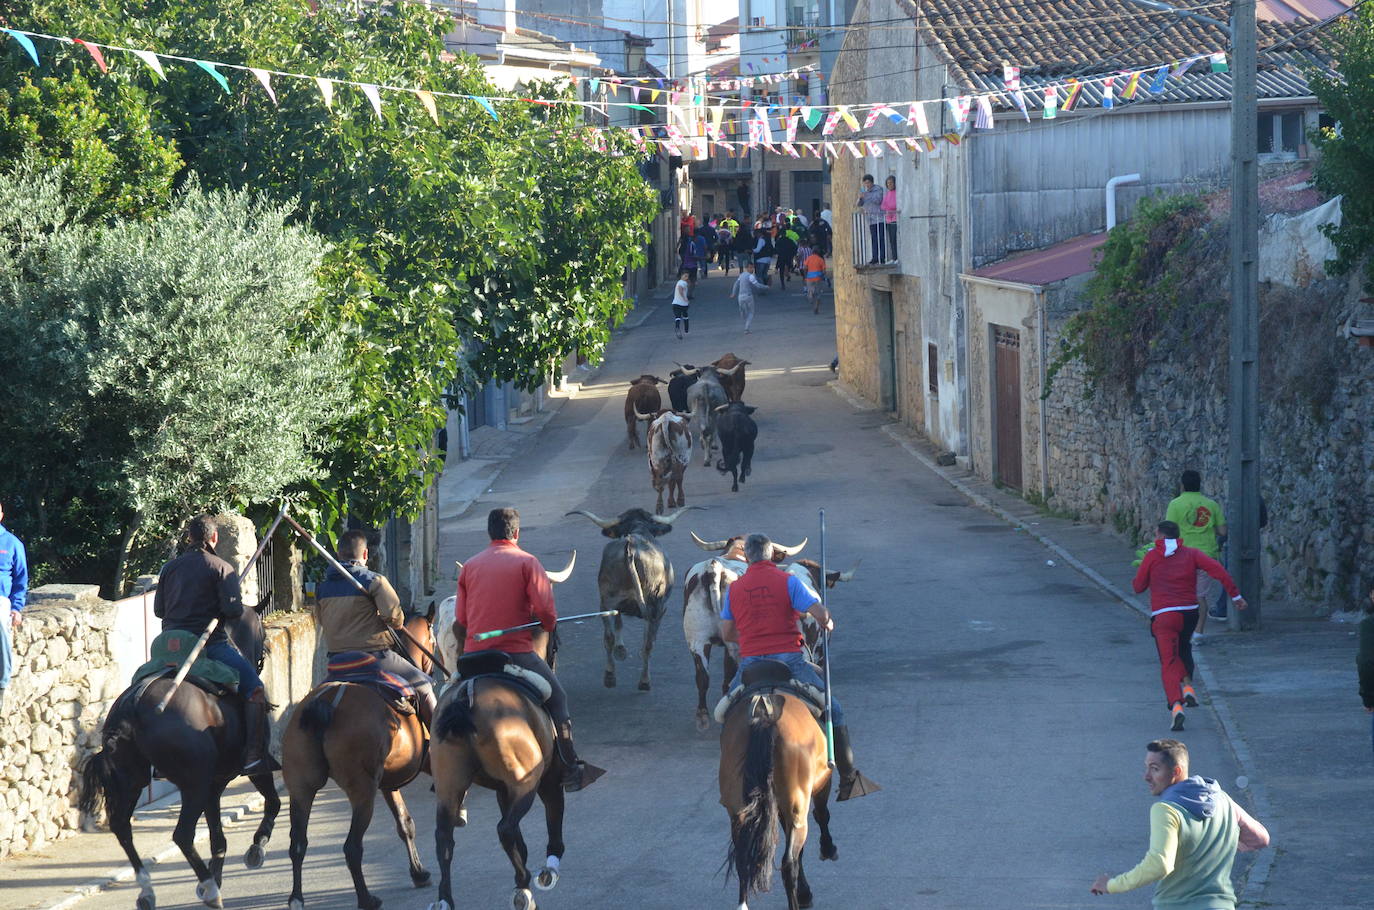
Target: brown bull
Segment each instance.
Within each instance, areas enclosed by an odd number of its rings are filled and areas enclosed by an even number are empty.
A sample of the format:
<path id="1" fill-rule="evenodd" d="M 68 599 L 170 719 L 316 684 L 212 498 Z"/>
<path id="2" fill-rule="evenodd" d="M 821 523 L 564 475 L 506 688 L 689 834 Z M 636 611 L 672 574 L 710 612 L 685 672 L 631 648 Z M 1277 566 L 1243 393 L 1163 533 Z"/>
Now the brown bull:
<path id="1" fill-rule="evenodd" d="M 656 385 L 667 382 L 650 374 L 645 374 L 630 383 L 624 407 L 624 413 L 630 450 L 638 446 L 637 420 L 652 420 L 661 409 L 661 397 Z"/>
<path id="2" fill-rule="evenodd" d="M 745 385 L 745 366 L 751 362 L 739 358 L 731 352 L 722 356 L 712 364 L 720 375 L 721 384 L 726 393 L 728 402 L 741 401 Z"/>

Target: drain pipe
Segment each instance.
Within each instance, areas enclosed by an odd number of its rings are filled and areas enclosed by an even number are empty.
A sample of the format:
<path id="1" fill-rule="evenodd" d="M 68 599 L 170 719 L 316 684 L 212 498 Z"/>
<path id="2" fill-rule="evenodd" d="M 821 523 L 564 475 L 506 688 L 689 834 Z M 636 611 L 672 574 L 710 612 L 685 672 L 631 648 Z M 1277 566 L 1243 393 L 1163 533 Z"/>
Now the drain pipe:
<path id="1" fill-rule="evenodd" d="M 1046 289 L 1041 285 L 1035 289 L 1039 342 L 1039 373 L 1041 398 L 1038 405 L 1040 454 L 1041 496 L 1047 507 L 1050 494 L 1049 483 L 1046 401 L 1044 397 L 1047 378 L 1047 320 Z"/>
<path id="2" fill-rule="evenodd" d="M 1139 173 L 1117 176 L 1109 179 L 1105 187 L 1106 229 L 1109 231 L 1117 225 L 1116 211 L 1116 188 L 1121 185 L 1139 183 L 1142 177 Z"/>

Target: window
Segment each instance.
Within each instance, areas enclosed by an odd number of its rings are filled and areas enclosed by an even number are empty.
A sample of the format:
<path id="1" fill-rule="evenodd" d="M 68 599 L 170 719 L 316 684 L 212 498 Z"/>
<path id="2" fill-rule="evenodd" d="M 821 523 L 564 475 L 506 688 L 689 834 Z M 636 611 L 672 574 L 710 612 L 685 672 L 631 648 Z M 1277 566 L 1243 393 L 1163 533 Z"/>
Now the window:
<path id="1" fill-rule="evenodd" d="M 937 345 L 928 343 L 927 352 L 927 362 L 928 392 L 931 398 L 938 398 L 939 378 L 939 358 Z"/>
<path id="2" fill-rule="evenodd" d="M 762 27 L 766 25 L 765 17 L 751 17 L 750 22 L 750 26 L 755 27 Z"/>
<path id="3" fill-rule="evenodd" d="M 1259 154 L 1279 158 L 1292 158 L 1307 157 L 1307 144 L 1304 132 L 1304 117 L 1301 111 L 1262 112 L 1258 118 L 1257 130 L 1258 150 Z"/>

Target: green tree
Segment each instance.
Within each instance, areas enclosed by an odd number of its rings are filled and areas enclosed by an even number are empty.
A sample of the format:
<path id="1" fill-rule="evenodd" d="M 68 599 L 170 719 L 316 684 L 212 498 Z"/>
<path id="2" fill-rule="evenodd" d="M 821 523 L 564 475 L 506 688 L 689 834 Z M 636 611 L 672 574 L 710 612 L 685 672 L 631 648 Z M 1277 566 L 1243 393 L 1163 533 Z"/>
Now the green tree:
<path id="1" fill-rule="evenodd" d="M 124 576 L 123 558 L 137 534 L 150 543 L 170 538 L 187 514 L 206 509 L 237 508 L 275 497 L 285 488 L 316 477 L 330 441 L 321 431 L 349 409 L 344 337 L 301 329 L 300 315 L 318 301 L 325 243 L 305 227 L 288 225 L 289 210 L 236 191 L 202 191 L 193 183 L 174 197 L 167 212 L 152 219 L 91 226 L 63 206 L 61 173 L 0 176 L 0 237 L 13 238 L 0 258 L 0 332 L 14 397 L 6 415 L 6 445 L 0 452 L 0 474 L 34 520 L 37 539 L 59 550 L 75 538 L 88 549 L 105 540 L 104 569 Z M 29 199 L 28 215 L 10 203 Z"/>
<path id="2" fill-rule="evenodd" d="M 1336 73 L 1312 72 L 1309 83 L 1325 111 L 1338 125 L 1313 131 L 1312 138 L 1320 155 L 1313 175 L 1317 187 L 1327 193 L 1342 196 L 1342 224 L 1323 228 L 1336 247 L 1336 258 L 1327 266 L 1338 274 L 1347 274 L 1374 249 L 1374 6 L 1366 4 L 1347 17 L 1332 24 L 1325 35 L 1335 63 Z M 1374 292 L 1374 257 L 1366 260 L 1365 288 Z"/>

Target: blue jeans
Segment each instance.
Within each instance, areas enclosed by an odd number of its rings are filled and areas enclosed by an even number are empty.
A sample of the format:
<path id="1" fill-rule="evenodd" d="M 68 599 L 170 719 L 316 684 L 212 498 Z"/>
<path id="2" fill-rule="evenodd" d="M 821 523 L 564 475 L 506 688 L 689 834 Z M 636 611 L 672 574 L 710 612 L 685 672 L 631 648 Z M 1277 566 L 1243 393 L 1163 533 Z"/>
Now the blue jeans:
<path id="1" fill-rule="evenodd" d="M 12 617 L 9 608 L 0 609 L 0 698 L 3 698 L 4 690 L 8 687 L 11 677 L 15 660 L 11 642 L 12 630 Z"/>
<path id="2" fill-rule="evenodd" d="M 730 685 L 731 690 L 740 684 L 744 670 L 752 664 L 762 660 L 775 660 L 784 663 L 791 669 L 793 677 L 824 691 L 824 681 L 816 666 L 808 662 L 800 652 L 788 652 L 742 658 L 736 674 Z M 831 707 L 833 724 L 838 727 L 844 725 L 844 716 L 840 702 L 831 694 Z"/>
<path id="3" fill-rule="evenodd" d="M 263 687 L 263 683 L 251 663 L 231 644 L 226 639 L 218 642 L 207 644 L 203 652 L 205 656 L 233 668 L 239 675 L 239 692 L 246 698 Z"/>

